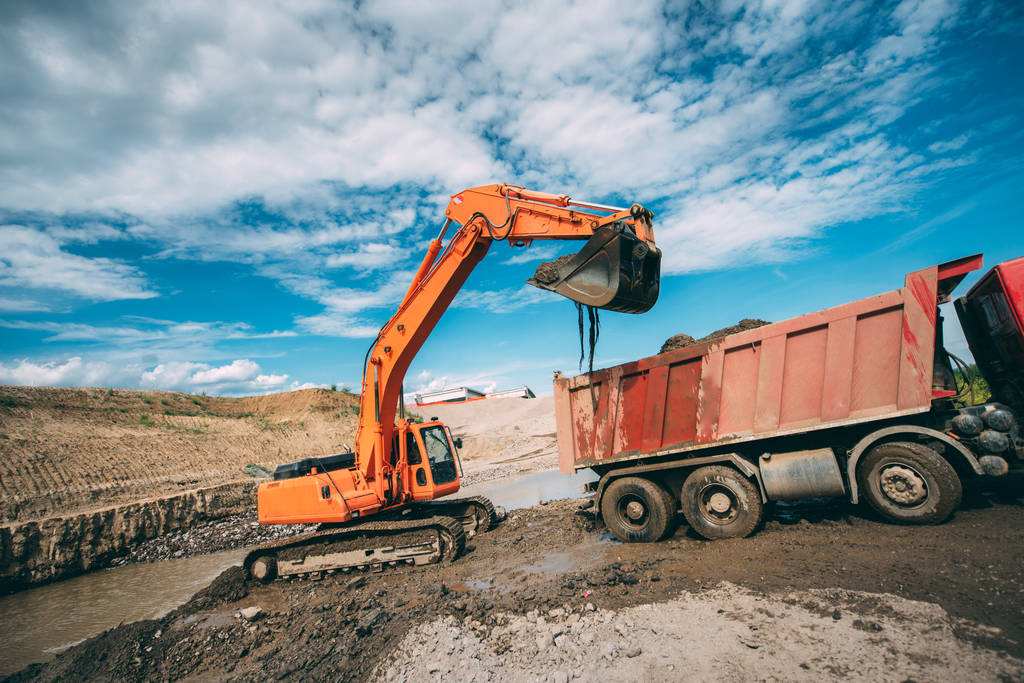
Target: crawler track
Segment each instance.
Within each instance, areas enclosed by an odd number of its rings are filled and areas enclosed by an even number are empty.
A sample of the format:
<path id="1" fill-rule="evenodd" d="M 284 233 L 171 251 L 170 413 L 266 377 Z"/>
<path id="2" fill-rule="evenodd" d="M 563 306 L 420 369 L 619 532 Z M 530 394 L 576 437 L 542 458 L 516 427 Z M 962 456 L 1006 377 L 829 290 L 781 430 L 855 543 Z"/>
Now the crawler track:
<path id="1" fill-rule="evenodd" d="M 441 515 L 426 517 L 374 520 L 347 527 L 331 527 L 269 543 L 253 549 L 246 555 L 243 566 L 249 576 L 263 582 L 268 582 L 278 578 L 306 578 L 338 572 L 367 571 L 379 572 L 387 568 L 405 565 L 422 565 L 454 560 L 464 552 L 467 535 L 461 520 Z M 352 541 L 368 536 L 364 548 L 334 550 L 330 546 Z M 409 535 L 426 537 L 409 541 Z M 386 543 L 391 538 L 395 543 Z"/>

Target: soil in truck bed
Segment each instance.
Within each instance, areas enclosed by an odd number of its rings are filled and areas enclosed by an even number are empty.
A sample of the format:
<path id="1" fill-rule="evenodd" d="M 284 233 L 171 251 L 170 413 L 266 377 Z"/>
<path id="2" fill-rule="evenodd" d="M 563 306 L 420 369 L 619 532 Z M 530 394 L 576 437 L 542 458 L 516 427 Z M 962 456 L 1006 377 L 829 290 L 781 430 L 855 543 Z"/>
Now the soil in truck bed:
<path id="1" fill-rule="evenodd" d="M 735 333 L 757 328 L 772 323 L 759 319 L 742 319 L 737 324 L 717 330 L 699 339 L 694 338 L 688 334 L 680 333 L 669 337 L 663 344 L 658 353 L 663 353 L 696 344 L 714 341 Z"/>

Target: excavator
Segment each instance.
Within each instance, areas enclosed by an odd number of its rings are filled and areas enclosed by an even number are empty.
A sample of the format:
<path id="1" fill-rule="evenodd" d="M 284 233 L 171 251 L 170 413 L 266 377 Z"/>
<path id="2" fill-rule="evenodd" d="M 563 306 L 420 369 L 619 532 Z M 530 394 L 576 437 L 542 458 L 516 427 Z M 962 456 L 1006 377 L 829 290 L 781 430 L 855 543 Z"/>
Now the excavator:
<path id="1" fill-rule="evenodd" d="M 327 572 L 376 571 L 406 565 L 421 565 L 453 560 L 462 554 L 467 539 L 496 525 L 504 514 L 484 497 L 444 499 L 459 490 L 462 471 L 458 450 L 462 443 L 436 418 L 418 423 L 405 417 L 402 382 L 414 357 L 469 276 L 495 241 L 507 241 L 512 247 L 527 247 L 535 240 L 587 240 L 580 252 L 542 265 L 527 283 L 559 294 L 585 307 L 638 314 L 652 308 L 659 294 L 661 253 L 655 244 L 652 225 L 653 213 L 637 203 L 628 208 L 609 206 L 507 184 L 494 184 L 468 189 L 451 196 L 439 234 L 431 242 L 399 306 L 375 338 L 364 359 L 359 419 L 354 452 L 308 458 L 276 467 L 271 480 L 260 483 L 256 497 L 260 524 L 316 524 L 315 530 L 259 546 L 248 553 L 242 564 L 250 577 L 263 583 L 279 578 L 317 577 Z M 457 226 L 446 246 L 443 241 L 451 226 Z"/>

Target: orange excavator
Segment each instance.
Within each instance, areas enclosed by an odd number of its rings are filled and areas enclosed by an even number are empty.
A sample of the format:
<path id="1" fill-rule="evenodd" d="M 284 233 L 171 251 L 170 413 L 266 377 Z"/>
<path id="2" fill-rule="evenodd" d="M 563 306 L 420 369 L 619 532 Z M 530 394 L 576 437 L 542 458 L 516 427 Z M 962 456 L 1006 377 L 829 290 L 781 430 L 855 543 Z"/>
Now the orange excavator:
<path id="1" fill-rule="evenodd" d="M 413 422 L 404 416 L 403 379 L 413 359 L 470 274 L 495 241 L 507 241 L 514 247 L 527 247 L 535 240 L 587 240 L 580 253 L 541 265 L 529 283 L 594 308 L 633 313 L 645 312 L 653 306 L 659 293 L 661 255 L 653 240 L 652 213 L 637 203 L 623 209 L 503 184 L 470 188 L 450 197 L 441 231 L 432 241 L 398 309 L 378 333 L 365 358 L 355 452 L 305 459 L 277 467 L 272 480 L 259 484 L 258 513 L 261 524 L 319 524 L 316 530 L 254 548 L 243 563 L 250 576 L 260 581 L 341 571 L 378 570 L 391 566 L 428 564 L 459 557 L 469 536 L 490 529 L 503 515 L 485 498 L 442 499 L 460 489 L 461 467 L 457 449 L 462 443 L 439 421 Z M 441 247 L 451 225 L 458 226 L 448 243 Z"/>

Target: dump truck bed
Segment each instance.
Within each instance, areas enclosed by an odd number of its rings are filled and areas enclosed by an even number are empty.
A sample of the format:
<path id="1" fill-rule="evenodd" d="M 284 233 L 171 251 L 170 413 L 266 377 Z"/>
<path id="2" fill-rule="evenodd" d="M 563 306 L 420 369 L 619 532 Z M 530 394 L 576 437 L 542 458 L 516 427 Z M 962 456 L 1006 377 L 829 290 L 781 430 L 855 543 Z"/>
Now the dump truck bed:
<path id="1" fill-rule="evenodd" d="M 938 306 L 967 273 L 982 266 L 980 254 L 909 273 L 900 289 L 721 338 L 574 377 L 555 377 L 554 389 L 560 469 L 568 474 L 580 468 L 685 452 L 929 411 L 933 399 L 950 395 L 948 390 L 933 390 Z"/>

